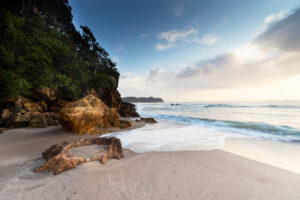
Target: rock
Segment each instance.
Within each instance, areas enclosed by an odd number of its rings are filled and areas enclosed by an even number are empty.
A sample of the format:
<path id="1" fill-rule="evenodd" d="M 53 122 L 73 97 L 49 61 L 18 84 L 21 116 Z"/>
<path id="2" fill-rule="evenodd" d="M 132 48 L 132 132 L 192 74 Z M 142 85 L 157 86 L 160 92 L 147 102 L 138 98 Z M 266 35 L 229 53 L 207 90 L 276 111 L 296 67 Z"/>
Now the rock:
<path id="1" fill-rule="evenodd" d="M 49 171 L 53 171 L 53 174 L 58 174 L 66 170 L 68 170 L 74 168 L 79 164 L 86 162 L 88 162 L 88 159 L 84 158 L 81 158 L 74 156 L 71 155 L 70 152 L 65 152 L 67 153 L 62 153 L 55 156 L 50 159 L 41 167 L 37 169 L 35 169 L 35 172 L 39 172 L 47 170 Z"/>
<path id="2" fill-rule="evenodd" d="M 153 118 L 141 118 L 138 120 L 136 120 L 136 122 L 140 122 L 151 123 L 157 123 L 157 121 Z"/>
<path id="3" fill-rule="evenodd" d="M 2 122 L 2 126 L 12 128 L 21 128 L 25 127 L 36 128 L 43 128 L 47 127 L 47 121 L 43 113 L 44 109 L 42 106 L 46 107 L 45 103 L 38 102 L 38 103 L 33 102 L 28 99 L 23 97 L 19 97 L 17 101 L 15 103 L 15 110 L 14 108 L 15 113 L 9 113 L 9 111 L 6 111 L 2 113 L 3 117 L 6 116 L 6 117 L 10 116 L 10 118 L 3 123 Z"/>
<path id="4" fill-rule="evenodd" d="M 59 114 L 57 113 L 51 112 L 48 112 L 44 113 L 44 115 L 46 120 L 47 126 L 58 126 L 59 124 L 58 119 L 59 121 Z"/>
<path id="5" fill-rule="evenodd" d="M 69 102 L 62 100 L 54 100 L 56 101 L 51 101 L 47 103 L 48 109 L 47 111 L 49 112 L 53 112 L 57 113 L 60 112 L 61 109 L 68 103 L 69 103 Z"/>
<path id="6" fill-rule="evenodd" d="M 32 114 L 31 112 L 31 116 L 28 124 L 28 127 L 33 128 L 46 128 L 47 126 L 46 120 L 44 115 L 43 113 L 33 112 Z"/>
<path id="7" fill-rule="evenodd" d="M 19 97 L 15 104 L 16 108 L 16 113 L 22 112 L 20 113 L 33 112 L 43 112 L 43 108 L 37 103 L 35 103 L 28 99 L 23 97 Z"/>
<path id="8" fill-rule="evenodd" d="M 122 101 L 121 105 L 119 113 L 120 113 L 120 116 L 125 117 L 139 117 L 139 115 L 136 111 L 135 105 L 131 103 L 123 102 Z"/>
<path id="9" fill-rule="evenodd" d="M 8 110 L 10 109 L 5 109 L 2 111 L 1 118 L 1 122 L 2 120 L 5 121 L 10 119 L 15 115 L 13 113 Z"/>
<path id="10" fill-rule="evenodd" d="M 68 143 L 66 142 L 64 142 L 60 144 L 56 144 L 51 146 L 46 150 L 43 152 L 42 153 L 42 157 L 47 161 L 56 155 L 62 152 L 64 145 L 65 147 Z"/>
<path id="11" fill-rule="evenodd" d="M 109 128 L 115 123 L 119 121 L 119 116 L 115 108 L 110 108 L 106 105 L 100 99 L 93 95 L 88 95 L 78 101 L 69 103 L 65 105 L 59 113 L 60 117 L 59 116 L 59 121 L 65 130 L 74 132 L 80 135 L 92 132 L 95 128 Z"/>
<path id="12" fill-rule="evenodd" d="M 26 97 L 34 101 L 54 101 L 56 98 L 56 90 L 51 88 L 45 87 L 41 87 L 39 88 L 31 89 L 27 95 L 26 93 Z"/>
<path id="13" fill-rule="evenodd" d="M 43 112 L 47 112 L 47 103 L 46 105 L 45 101 L 41 101 L 37 103 L 41 108 L 42 108 Z"/>
<path id="14" fill-rule="evenodd" d="M 120 120 L 119 128 L 120 127 L 122 129 L 127 128 L 132 126 L 132 123 L 130 121 L 124 120 Z"/>
<path id="15" fill-rule="evenodd" d="M 117 112 L 119 112 L 121 105 L 122 101 L 120 93 L 115 89 L 113 90 L 107 90 L 107 92 L 103 93 L 100 97 L 101 100 L 108 106 L 112 108 L 116 108 Z"/>
<path id="16" fill-rule="evenodd" d="M 120 139 L 113 137 L 109 138 L 88 138 L 73 142 L 70 143 L 64 142 L 63 143 L 50 146 L 47 150 L 42 153 L 43 158 L 46 160 L 46 163 L 42 166 L 34 170 L 35 172 L 39 172 L 47 170 L 49 171 L 53 171 L 54 174 L 58 174 L 64 171 L 74 168 L 78 165 L 82 163 L 94 161 L 98 161 L 102 164 L 106 164 L 108 160 L 113 158 L 120 159 L 124 157 L 123 153 L 122 146 Z M 90 158 L 84 158 L 75 156 L 71 153 L 70 148 L 77 148 L 83 146 L 92 145 L 94 144 L 99 145 L 103 145 L 106 147 L 100 150 L 97 154 Z"/>

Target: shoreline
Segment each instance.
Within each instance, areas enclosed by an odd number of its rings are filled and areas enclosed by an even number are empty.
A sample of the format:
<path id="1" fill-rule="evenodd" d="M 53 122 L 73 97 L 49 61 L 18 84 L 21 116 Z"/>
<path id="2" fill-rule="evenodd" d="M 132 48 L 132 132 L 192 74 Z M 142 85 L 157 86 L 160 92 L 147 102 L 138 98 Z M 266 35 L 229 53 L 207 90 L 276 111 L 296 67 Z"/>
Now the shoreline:
<path id="1" fill-rule="evenodd" d="M 221 150 L 245 158 L 267 165 L 278 168 L 295 173 L 300 175 L 300 146 L 294 143 L 263 139 L 261 138 L 226 138 L 224 142 L 224 147 L 219 150 Z M 280 151 L 277 150 L 280 149 Z"/>
<path id="2" fill-rule="evenodd" d="M 125 158 L 120 160 L 110 160 L 105 166 L 95 162 L 81 164 L 77 168 L 69 170 L 55 176 L 50 172 L 34 173 L 33 169 L 45 162 L 39 154 L 51 145 L 62 141 L 87 137 L 97 137 L 88 135 L 78 136 L 72 133 L 66 132 L 59 127 L 50 127 L 42 129 L 12 129 L 0 135 L 0 199 L 83 199 L 96 199 L 100 196 L 106 199 L 232 199 L 300 199 L 300 175 L 255 161 L 221 150 L 193 151 L 136 153 L 124 148 Z M 145 124 L 133 124 L 133 128 L 139 128 Z"/>

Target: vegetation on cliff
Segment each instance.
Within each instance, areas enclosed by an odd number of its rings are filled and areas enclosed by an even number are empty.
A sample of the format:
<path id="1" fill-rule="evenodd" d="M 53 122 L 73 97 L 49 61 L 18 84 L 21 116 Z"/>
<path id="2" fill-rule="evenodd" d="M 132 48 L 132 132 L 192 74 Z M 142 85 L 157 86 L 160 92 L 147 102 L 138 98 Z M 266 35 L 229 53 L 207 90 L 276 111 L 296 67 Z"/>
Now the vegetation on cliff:
<path id="1" fill-rule="evenodd" d="M 27 96 L 37 88 L 45 87 L 55 90 L 55 95 L 60 99 L 74 101 L 88 93 L 92 89 L 99 97 L 113 95 L 118 96 L 117 88 L 118 84 L 119 74 L 115 64 L 111 60 L 108 53 L 99 44 L 90 29 L 85 26 L 81 26 L 81 32 L 77 31 L 72 22 L 72 15 L 68 0 L 5 0 L 0 3 L 0 84 L 0 103 L 10 97 L 17 97 L 18 95 Z M 117 92 L 112 94 L 112 90 Z"/>

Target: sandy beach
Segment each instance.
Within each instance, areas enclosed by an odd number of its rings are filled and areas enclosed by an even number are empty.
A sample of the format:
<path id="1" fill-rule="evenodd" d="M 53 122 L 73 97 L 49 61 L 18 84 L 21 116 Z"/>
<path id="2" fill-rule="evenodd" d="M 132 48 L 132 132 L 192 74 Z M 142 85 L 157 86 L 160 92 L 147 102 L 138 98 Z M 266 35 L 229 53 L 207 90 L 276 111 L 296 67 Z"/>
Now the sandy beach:
<path id="1" fill-rule="evenodd" d="M 98 162 L 84 163 L 76 168 L 55 176 L 51 172 L 34 173 L 33 169 L 39 166 L 44 162 L 40 153 L 51 145 L 66 140 L 71 141 L 80 137 L 71 133 L 65 132 L 59 127 L 51 127 L 43 129 L 16 129 L 7 131 L 0 135 L 0 199 L 98 199 L 238 199 L 300 199 L 300 176 L 290 172 L 266 165 L 219 150 L 187 152 L 154 152 L 137 154 L 125 149 L 125 158 L 121 160 L 110 160 L 106 165 L 102 165 Z"/>

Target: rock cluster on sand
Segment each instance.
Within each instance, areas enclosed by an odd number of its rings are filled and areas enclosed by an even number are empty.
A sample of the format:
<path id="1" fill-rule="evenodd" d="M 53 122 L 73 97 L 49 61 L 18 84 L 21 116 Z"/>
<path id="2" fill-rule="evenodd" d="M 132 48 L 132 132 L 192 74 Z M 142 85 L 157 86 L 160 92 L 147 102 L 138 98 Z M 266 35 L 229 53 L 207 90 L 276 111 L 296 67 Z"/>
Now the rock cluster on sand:
<path id="1" fill-rule="evenodd" d="M 35 172 L 39 172 L 47 170 L 49 171 L 53 171 L 53 174 L 58 174 L 64 171 L 74 168 L 78 165 L 82 163 L 94 161 L 98 161 L 102 164 L 106 164 L 108 160 L 113 158 L 120 159 L 124 157 L 121 143 L 120 139 L 113 137 L 109 138 L 88 138 L 73 142 L 69 143 L 64 141 L 63 143 L 50 146 L 47 150 L 42 153 L 43 158 L 46 160 L 46 163 L 42 166 L 34 170 Z M 86 146 L 89 145 L 105 145 L 98 153 L 89 158 L 82 157 L 78 157 L 72 154 L 70 150 L 73 148 L 77 148 L 82 146 Z"/>
<path id="2" fill-rule="evenodd" d="M 142 118 L 136 120 L 136 122 L 140 122 L 151 123 L 157 123 L 157 121 L 153 118 L 144 118 L 140 117 Z"/>
<path id="3" fill-rule="evenodd" d="M 77 101 L 66 104 L 59 113 L 60 116 L 59 121 L 65 130 L 74 132 L 80 135 L 83 134 L 89 133 L 98 128 L 108 128 L 112 126 L 118 126 L 120 123 L 119 119 L 119 115 L 115 108 L 110 108 L 103 102 L 98 98 L 93 95 L 88 95 L 83 98 Z"/>
<path id="4" fill-rule="evenodd" d="M 15 105 L 11 112 L 8 108 L 3 110 L 2 113 L 0 121 L 1 126 L 12 128 L 30 127 L 33 128 L 42 128 L 53 125 L 58 125 L 58 115 L 54 113 L 46 113 L 47 108 L 47 104 L 46 103 L 42 101 L 38 102 L 35 103 L 28 99 L 23 97 L 19 97 L 15 103 Z"/>
<path id="5" fill-rule="evenodd" d="M 119 112 L 121 116 L 130 117 L 135 117 L 139 116 L 135 108 L 135 104 L 122 103 L 120 95 L 117 90 L 111 88 L 101 95 L 99 100 L 99 94 L 92 90 L 81 100 L 74 102 L 65 101 L 67 98 L 57 91 L 46 87 L 40 87 L 42 88 L 33 89 L 25 96 L 20 96 L 16 98 L 8 98 L 0 104 L 0 128 L 4 130 L 8 128 L 21 128 L 25 127 L 32 128 L 43 128 L 48 126 L 59 125 L 59 121 L 66 130 L 75 132 L 79 134 L 92 133 L 90 132 L 101 133 L 105 130 L 96 130 L 99 128 L 108 128 L 112 126 L 116 126 L 120 128 L 126 128 L 131 126 L 130 122 L 125 120 L 119 121 Z"/>

